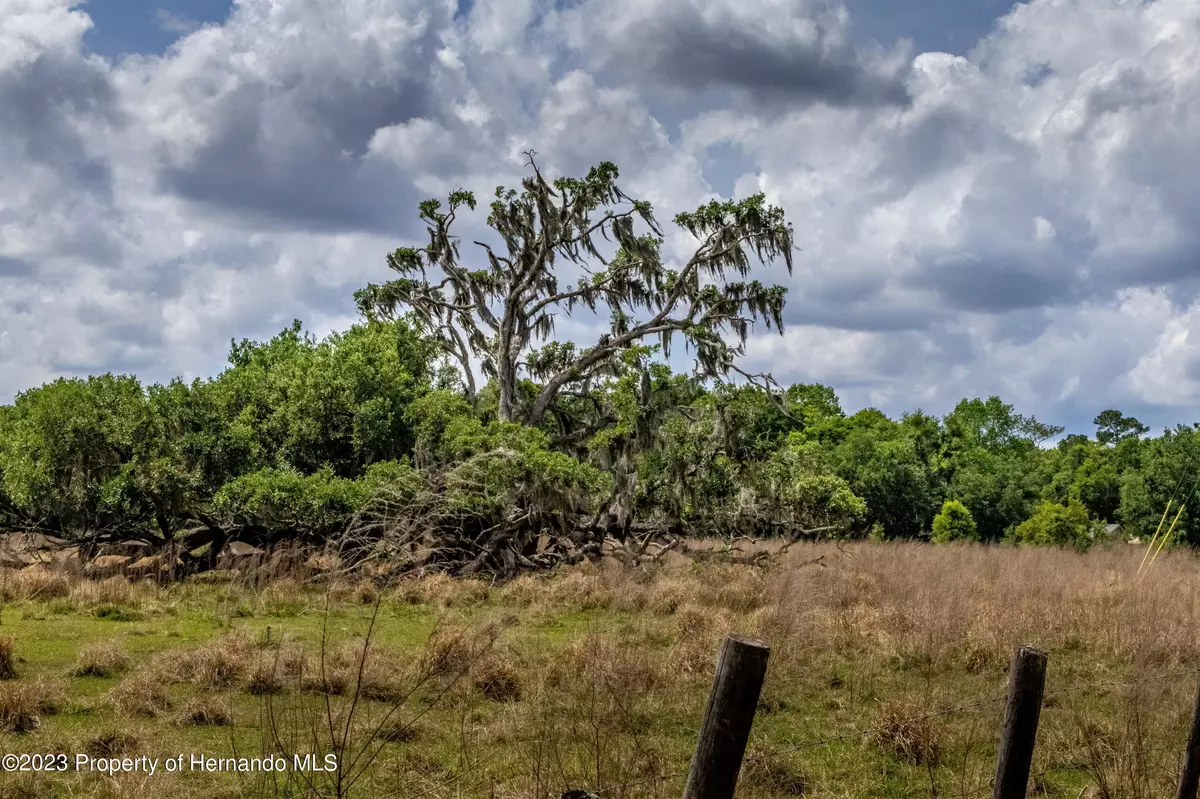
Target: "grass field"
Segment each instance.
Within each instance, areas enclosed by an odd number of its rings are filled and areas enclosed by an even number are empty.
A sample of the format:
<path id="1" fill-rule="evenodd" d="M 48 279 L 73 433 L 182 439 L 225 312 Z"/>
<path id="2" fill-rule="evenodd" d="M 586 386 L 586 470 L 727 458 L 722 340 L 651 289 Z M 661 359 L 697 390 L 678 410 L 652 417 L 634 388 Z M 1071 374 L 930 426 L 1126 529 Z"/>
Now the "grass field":
<path id="1" fill-rule="evenodd" d="M 1023 642 L 1050 652 L 1047 696 L 1034 762 L 1033 790 L 1049 797 L 1172 795 L 1200 668 L 1200 561 L 1184 552 L 1165 554 L 1139 583 L 1135 576 L 1143 553 L 1134 547 L 1088 553 L 906 544 L 796 546 L 769 568 L 672 562 L 650 573 L 594 564 L 497 587 L 433 577 L 382 590 L 363 584 L 196 582 L 166 586 L 124 580 L 84 581 L 33 569 L 0 577 L 0 676 L 10 666 L 16 676 L 0 681 L 0 752 L 157 758 L 203 755 L 216 758 L 340 754 L 338 772 L 276 775 L 186 770 L 175 774 L 0 774 L 0 795 L 7 797 L 252 797 L 265 796 L 554 797 L 569 789 L 589 789 L 605 798 L 680 795 L 721 636 L 729 630 L 758 635 L 773 645 L 771 665 L 739 790 L 744 797 L 972 797 L 989 795 L 1010 651 Z"/>

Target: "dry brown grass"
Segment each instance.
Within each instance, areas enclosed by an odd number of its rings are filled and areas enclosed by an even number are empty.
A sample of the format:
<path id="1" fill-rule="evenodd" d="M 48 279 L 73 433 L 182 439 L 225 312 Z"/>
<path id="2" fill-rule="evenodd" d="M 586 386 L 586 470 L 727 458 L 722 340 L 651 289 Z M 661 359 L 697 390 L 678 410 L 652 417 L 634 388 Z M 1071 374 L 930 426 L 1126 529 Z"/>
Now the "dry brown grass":
<path id="1" fill-rule="evenodd" d="M 486 600 L 489 593 L 488 585 L 480 580 L 468 579 L 456 579 L 440 573 L 433 573 L 420 578 L 410 578 L 400 581 L 395 590 L 394 595 L 400 601 L 412 604 L 428 605 L 441 608 L 476 605 Z"/>
<path id="2" fill-rule="evenodd" d="M 627 799 L 678 795 L 722 638 L 728 631 L 757 635 L 772 644 L 771 664 L 739 793 L 753 799 L 802 794 L 815 797 L 907 795 L 968 797 L 987 792 L 1010 655 L 1017 644 L 1031 644 L 1050 652 L 1049 682 L 1034 764 L 1036 792 L 1057 799 L 1087 795 L 1140 799 L 1170 794 L 1187 727 L 1200 651 L 1199 561 L 1186 551 L 1165 552 L 1140 583 L 1136 578 L 1141 549 L 1080 552 L 995 547 L 857 543 L 796 545 L 769 567 L 688 562 L 631 571 L 611 563 L 583 564 L 548 575 L 528 575 L 501 587 L 437 576 L 403 580 L 381 597 L 380 636 L 365 653 L 360 633 L 375 589 L 355 581 L 221 586 L 223 607 L 291 608 L 297 628 L 285 642 L 260 635 L 265 618 L 245 620 L 246 631 L 150 658 L 110 694 L 121 711 L 174 736 L 221 736 L 220 731 L 180 729 L 215 718 L 224 701 L 251 708 L 257 696 L 287 694 L 261 702 L 296 716 L 296 746 L 308 746 L 319 730 L 306 715 L 331 706 L 347 727 L 386 742 L 380 771 L 396 778 L 387 791 L 464 799 L 556 795 L 574 786 Z M 113 581 L 107 603 L 186 602 Z M 487 619 L 517 613 L 522 623 L 497 643 Z M 18 694 L 16 727 L 46 713 Z M 320 627 L 325 600 L 334 602 L 335 624 Z M 488 780 L 485 789 L 460 788 L 467 774 Z M 55 734 L 56 719 L 26 742 Z M 808 740 L 823 742 L 794 754 L 787 750 Z M 238 732 L 256 713 L 240 711 Z M 357 704 L 363 718 L 345 716 Z M 1138 692 L 1127 684 L 1149 679 Z"/>
<path id="3" fill-rule="evenodd" d="M 686 604 L 679 607 L 673 615 L 679 631 L 679 638 L 669 657 L 671 667 L 683 673 L 711 672 L 713 661 L 720 639 L 726 634 L 735 630 L 738 624 L 733 615 L 726 611 L 708 606 Z"/>
<path id="4" fill-rule="evenodd" d="M 38 730 L 41 725 L 39 705 L 41 700 L 36 686 L 26 683 L 11 682 L 0 685 L 0 732 L 19 733 L 29 733 Z"/>
<path id="5" fill-rule="evenodd" d="M 791 550 L 780 568 L 763 583 L 763 596 L 776 595 L 784 582 L 790 585 L 783 601 L 793 622 L 790 638 L 824 646 L 856 646 L 897 654 L 931 648 L 934 659 L 965 659 L 975 669 L 988 662 L 1006 663 L 1013 646 L 1027 641 L 1051 649 L 1087 645 L 1089 652 L 1106 659 L 1132 659 L 1160 664 L 1193 662 L 1200 653 L 1200 584 L 1196 579 L 1197 558 L 1185 550 L 1165 553 L 1140 583 L 1135 576 L 1142 551 L 1132 547 L 1086 553 L 1053 549 L 1022 549 L 970 546 L 933 546 L 914 544 L 860 544 L 839 550 L 832 545 L 813 545 Z M 793 573 L 786 565 L 807 560 L 825 554 L 826 568 L 810 566 Z M 750 581 L 729 593 L 740 601 L 748 600 Z"/>
<path id="6" fill-rule="evenodd" d="M 305 582 L 295 577 L 285 576 L 270 583 L 262 590 L 259 598 L 261 607 L 269 613 L 291 613 L 306 610 L 311 598 L 311 592 Z"/>
<path id="7" fill-rule="evenodd" d="M 256 653 L 254 641 L 245 633 L 233 633 L 214 640 L 205 645 L 186 652 L 179 661 L 178 678 L 193 683 L 202 690 L 224 690 L 242 683 L 250 672 Z"/>
<path id="8" fill-rule="evenodd" d="M 14 653 L 14 644 L 11 638 L 7 637 L 0 637 L 0 680 L 9 680 L 17 678 L 16 661 L 16 657 Z"/>
<path id="9" fill-rule="evenodd" d="M 380 724 L 374 725 L 370 732 L 378 737 L 382 741 L 401 744 L 417 741 L 429 734 L 427 725 L 420 722 L 414 722 L 395 714 Z"/>
<path id="10" fill-rule="evenodd" d="M 230 701 L 219 697 L 205 696 L 196 696 L 187 702 L 176 717 L 176 724 L 180 726 L 230 726 L 233 722 L 233 717 Z"/>
<path id="11" fill-rule="evenodd" d="M 77 581 L 72 584 L 69 596 L 75 602 L 81 605 L 110 605 L 128 608 L 138 607 L 154 592 L 150 583 L 133 583 L 124 576 L 113 576 L 104 579 L 96 580 L 89 579 Z"/>
<path id="12" fill-rule="evenodd" d="M 471 677 L 474 688 L 481 695 L 489 700 L 501 702 L 515 702 L 521 698 L 523 680 L 520 666 L 509 653 L 492 651 L 488 653 L 473 665 Z"/>
<path id="13" fill-rule="evenodd" d="M 758 749 L 751 749 L 747 754 L 745 763 L 739 780 L 741 784 L 760 789 L 774 796 L 803 796 L 807 793 L 808 782 L 800 765 L 795 759 L 786 755 L 779 755 Z"/>
<path id="14" fill-rule="evenodd" d="M 702 576 L 688 570 L 632 571 L 620 564 L 607 560 L 600 563 L 585 562 L 552 575 L 522 575 L 496 592 L 503 600 L 524 606 L 550 610 L 569 609 L 581 611 L 610 610 L 635 613 L 645 611 L 660 615 L 671 615 L 682 606 L 693 605 L 741 613 L 752 612 L 769 603 L 768 580 L 757 568 L 716 564 L 705 566 Z"/>
<path id="15" fill-rule="evenodd" d="M 71 676 L 78 677 L 86 677 L 109 678 L 117 676 L 127 671 L 130 666 L 130 658 L 123 646 L 113 643 L 98 643 L 87 646 L 81 651 L 71 672 Z"/>
<path id="16" fill-rule="evenodd" d="M 385 650 L 364 641 L 348 641 L 327 649 L 323 658 L 318 654 L 309 658 L 309 666 L 300 678 L 300 684 L 306 690 L 336 696 L 356 695 L 365 699 L 383 702 L 395 702 L 404 695 L 412 673 L 405 665 L 406 659 L 398 653 Z"/>
<path id="17" fill-rule="evenodd" d="M 872 736 L 876 743 L 900 756 L 914 765 L 935 767 L 940 763 L 942 749 L 935 719 L 930 717 L 927 709 L 913 703 L 893 701 L 884 704 L 880 707 Z"/>
<path id="18" fill-rule="evenodd" d="M 434 675 L 446 675 L 455 673 L 467 667 L 472 657 L 472 634 L 470 629 L 464 626 L 442 622 L 429 637 L 423 656 L 423 670 Z"/>
<path id="19" fill-rule="evenodd" d="M 143 667 L 134 671 L 109 692 L 109 699 L 118 710 L 126 715 L 138 717 L 153 717 L 169 711 L 172 705 L 168 689 L 169 677 L 157 669 L 150 667 Z"/>
<path id="20" fill-rule="evenodd" d="M 714 563 L 633 573 L 607 565 L 585 564 L 554 576 L 527 575 L 496 591 L 497 598 L 531 611 L 619 611 L 636 614 L 643 631 L 591 635 L 571 643 L 544 663 L 530 664 L 519 704 L 524 725 L 543 724 L 542 739 L 569 739 L 574 729 L 538 715 L 532 707 L 567 718 L 585 716 L 589 724 L 614 734 L 644 734 L 646 714 L 687 705 L 697 712 L 723 635 L 731 630 L 759 635 L 773 644 L 772 670 L 764 700 L 779 711 L 777 725 L 801 712 L 827 715 L 819 729 L 841 732 L 870 728 L 874 757 L 892 758 L 942 784 L 952 773 L 978 770 L 999 724 L 1000 704 L 977 705 L 980 698 L 1001 696 L 1012 648 L 1029 643 L 1051 652 L 1051 677 L 1038 767 L 1088 773 L 1098 795 L 1148 797 L 1170 792 L 1169 778 L 1186 726 L 1193 676 L 1170 678 L 1170 670 L 1200 664 L 1200 604 L 1197 600 L 1197 558 L 1185 550 L 1165 553 L 1140 582 L 1135 575 L 1143 550 L 1131 547 L 1080 553 L 1068 550 L 860 543 L 798 545 L 769 568 Z M 1071 727 L 1063 699 L 1084 686 L 1160 674 L 1164 682 L 1152 682 L 1153 699 L 1123 700 L 1110 719 L 1111 688 L 1091 694 L 1083 716 L 1112 721 L 1105 736 L 1094 726 L 1063 739 L 1063 730 Z M 796 793 L 823 782 L 821 772 L 763 761 L 748 770 L 748 791 L 770 795 Z M 446 629 L 430 645 L 447 664 L 455 664 L 462 630 Z M 647 761 L 633 747 L 621 755 L 629 764 Z M 945 718 L 931 713 L 956 704 L 967 708 Z M 1066 788 L 1047 783 L 1038 789 L 1059 796 Z M 622 707 L 606 704 L 605 696 L 622 696 Z M 495 731 L 496 742 L 522 733 Z M 602 686 L 599 699 L 580 686 Z M 846 767 L 831 762 L 826 772 Z"/>
<path id="21" fill-rule="evenodd" d="M 352 582 L 337 581 L 328 587 L 327 594 L 333 602 L 363 605 L 373 605 L 380 599 L 380 593 L 377 587 L 371 582 L 367 580 L 360 580 Z"/>
<path id="22" fill-rule="evenodd" d="M 0 576 L 0 593 L 6 601 L 15 601 L 48 600 L 68 597 L 71 592 L 71 579 L 66 573 L 41 565 L 34 565 L 16 571 L 6 570 Z"/>
<path id="23" fill-rule="evenodd" d="M 558 691 L 568 686 L 576 687 L 598 685 L 618 695 L 636 696 L 652 692 L 669 679 L 670 667 L 633 636 L 618 638 L 594 634 L 576 642 L 562 652 L 549 666 L 546 672 L 547 687 Z"/>
<path id="24" fill-rule="evenodd" d="M 55 716 L 62 712 L 68 703 L 69 695 L 69 687 L 64 680 L 41 677 L 32 682 L 31 687 L 36 699 L 39 713 L 45 716 Z"/>
<path id="25" fill-rule="evenodd" d="M 59 714 L 66 701 L 66 689 L 61 683 L 47 680 L 39 680 L 31 682 L 12 681 L 0 685 L 0 732 L 25 733 L 36 732 L 41 726 L 41 717 Z"/>
<path id="26" fill-rule="evenodd" d="M 309 656 L 301 649 L 291 646 L 281 646 L 257 652 L 253 659 L 246 678 L 245 690 L 252 695 L 265 696 L 282 692 L 289 681 L 301 681 L 309 668 Z"/>
<path id="27" fill-rule="evenodd" d="M 107 730 L 90 738 L 85 742 L 83 751 L 93 758 L 107 758 L 127 755 L 134 752 L 140 743 L 140 739 L 134 734 L 120 730 Z"/>

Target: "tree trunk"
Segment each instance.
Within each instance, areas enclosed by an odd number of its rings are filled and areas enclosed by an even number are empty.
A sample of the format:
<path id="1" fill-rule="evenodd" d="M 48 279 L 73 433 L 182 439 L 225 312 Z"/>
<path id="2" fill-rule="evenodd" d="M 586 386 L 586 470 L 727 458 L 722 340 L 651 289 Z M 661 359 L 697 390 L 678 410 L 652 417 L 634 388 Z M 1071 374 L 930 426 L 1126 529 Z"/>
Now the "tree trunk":
<path id="1" fill-rule="evenodd" d="M 500 372 L 498 377 L 499 387 L 499 398 L 497 414 L 498 421 L 506 423 L 517 421 L 514 417 L 515 374 Z"/>

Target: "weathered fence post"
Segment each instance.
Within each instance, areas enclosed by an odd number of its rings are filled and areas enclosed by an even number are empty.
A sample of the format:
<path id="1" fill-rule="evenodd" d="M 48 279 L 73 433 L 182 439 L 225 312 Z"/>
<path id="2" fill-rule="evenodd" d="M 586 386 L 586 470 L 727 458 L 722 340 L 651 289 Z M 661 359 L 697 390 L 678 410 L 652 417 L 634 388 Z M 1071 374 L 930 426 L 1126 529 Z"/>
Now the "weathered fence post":
<path id="1" fill-rule="evenodd" d="M 1027 646 L 1021 646 L 1016 649 L 1012 662 L 1003 729 L 997 759 L 997 765 L 992 799 L 1025 799 L 1043 696 L 1047 661 L 1046 653 Z"/>
<path id="2" fill-rule="evenodd" d="M 1183 767 L 1179 780 L 1176 799 L 1197 799 L 1197 791 L 1200 784 L 1200 689 L 1198 689 Z"/>
<path id="3" fill-rule="evenodd" d="M 732 799 L 765 676 L 770 647 L 761 641 L 730 635 L 724 639 L 684 794 L 684 799 Z"/>

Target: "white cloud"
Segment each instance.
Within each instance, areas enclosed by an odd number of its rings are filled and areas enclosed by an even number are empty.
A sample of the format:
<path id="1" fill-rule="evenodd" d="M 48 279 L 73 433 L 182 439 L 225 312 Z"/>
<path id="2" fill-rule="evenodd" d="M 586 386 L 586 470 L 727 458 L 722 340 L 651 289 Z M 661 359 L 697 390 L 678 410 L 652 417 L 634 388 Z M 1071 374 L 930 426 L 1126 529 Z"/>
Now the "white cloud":
<path id="1" fill-rule="evenodd" d="M 1200 323 L 1200 301 L 1182 309 L 1173 308 L 1164 296 L 1158 296 L 1149 311 L 1159 318 L 1159 332 L 1152 345 L 1138 359 L 1136 365 L 1126 374 L 1126 381 L 1131 390 L 1145 403 L 1184 407 L 1194 405 L 1200 395 L 1200 339 L 1194 331 Z"/>
<path id="2" fill-rule="evenodd" d="M 165 33 L 181 34 L 186 35 L 200 28 L 201 24 L 185 15 L 161 7 L 155 10 L 154 18 L 156 26 Z"/>
<path id="3" fill-rule="evenodd" d="M 0 30 L 0 71 L 7 72 L 30 64 L 41 55 L 78 55 L 78 42 L 83 33 L 92 27 L 91 19 L 84 13 L 59 0 L 4 0 L 0 5 L 0 19 L 5 20 Z"/>
<path id="4" fill-rule="evenodd" d="M 1200 7 L 1191 1 L 1038 0 L 1015 6 L 969 55 L 855 50 L 845 9 L 827 0 L 687 0 L 683 3 L 585 0 L 563 11 L 547 0 L 478 0 L 464 19 L 450 0 L 358 0 L 336 5 L 289 0 L 243 0 L 224 23 L 188 32 L 165 54 L 106 62 L 83 49 L 88 7 L 63 0 L 0 0 L 0 344 L 0 398 L 64 372 L 134 369 L 153 380 L 217 369 L 231 337 L 266 335 L 298 317 L 326 329 L 351 319 L 353 288 L 384 276 L 382 254 L 417 235 L 415 201 L 462 186 L 482 195 L 522 177 L 522 151 L 532 148 L 547 171 L 578 172 L 603 159 L 619 164 L 624 188 L 653 201 L 662 221 L 715 195 L 704 173 L 727 144 L 738 154 L 728 185 L 783 205 L 798 231 L 796 272 L 762 275 L 790 286 L 787 335 L 753 339 L 750 359 L 786 380 L 825 380 L 842 389 L 847 403 L 946 410 L 959 397 L 997 392 L 1051 420 L 1087 419 L 1109 405 L 1171 418 L 1200 401 L 1196 336 L 1200 243 L 1192 224 L 1200 205 L 1200 168 L 1191 156 L 1200 134 Z M 670 230 L 669 254 L 687 255 L 688 237 Z M 584 336 L 592 322 L 578 317 L 558 332 Z"/>

